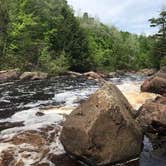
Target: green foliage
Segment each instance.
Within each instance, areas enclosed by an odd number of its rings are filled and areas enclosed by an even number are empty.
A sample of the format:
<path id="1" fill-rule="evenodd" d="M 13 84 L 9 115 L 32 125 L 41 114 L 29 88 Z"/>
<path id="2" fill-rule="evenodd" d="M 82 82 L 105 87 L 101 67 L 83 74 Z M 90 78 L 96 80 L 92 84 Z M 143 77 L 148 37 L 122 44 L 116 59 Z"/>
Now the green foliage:
<path id="1" fill-rule="evenodd" d="M 100 70 L 113 71 L 118 69 L 135 70 L 142 68 L 153 67 L 153 61 L 151 56 L 151 52 L 153 43 L 151 39 L 143 35 L 140 36 L 128 33 L 129 32 L 122 32 L 118 31 L 115 27 L 109 27 L 101 23 L 93 18 L 89 17 L 87 13 L 84 13 L 83 17 L 79 18 L 81 25 L 81 27 L 85 29 L 87 33 L 89 40 L 91 52 L 91 56 L 92 54 L 94 62 L 93 63 L 96 70 Z"/>
<path id="2" fill-rule="evenodd" d="M 47 49 L 44 49 L 42 52 L 42 53 L 39 60 L 40 65 L 40 69 L 44 70 L 42 71 L 47 71 L 48 73 L 52 75 L 56 75 L 62 73 L 64 73 L 67 69 L 68 71 L 69 66 L 68 59 L 67 60 L 65 52 L 61 52 L 61 54 L 55 59 L 53 59 Z"/>
<path id="3" fill-rule="evenodd" d="M 1 26 L 3 30 L 0 40 L 0 47 L 2 51 L 0 54 L 4 63 L 0 67 L 1 68 L 8 68 L 9 66 L 13 67 L 17 66 L 24 70 L 28 69 L 28 64 L 32 64 L 34 68 L 31 70 L 39 69 L 40 65 L 41 56 L 43 56 L 43 50 L 47 50 L 49 56 L 45 56 L 50 60 L 49 66 L 53 67 L 52 71 L 51 69 L 45 68 L 49 72 L 60 72 L 60 69 L 64 70 L 65 68 L 60 65 L 57 65 L 57 63 L 62 63 L 63 58 L 62 53 L 63 52 L 65 57 L 64 58 L 68 60 L 70 70 L 85 71 L 91 68 L 91 63 L 88 40 L 84 30 L 80 27 L 79 22 L 74 15 L 72 9 L 66 4 L 68 3 L 64 0 L 12 0 L 7 2 L 6 0 L 0 0 L 1 5 L 0 12 L 0 22 L 2 22 Z"/>
<path id="4" fill-rule="evenodd" d="M 59 20 L 56 20 L 56 29 L 54 29 L 48 32 L 49 48 L 52 50 L 54 50 L 55 54 L 54 56 L 58 56 L 60 52 L 64 51 L 68 55 L 67 59 L 68 57 L 70 64 L 70 68 L 71 70 L 80 71 L 84 71 L 88 70 L 89 67 L 90 69 L 90 64 L 89 57 L 90 59 L 89 52 L 89 46 L 88 41 L 86 35 L 83 30 L 80 26 L 79 23 L 72 12 L 70 8 L 63 7 L 61 10 L 60 14 L 61 16 Z"/>
<path id="5" fill-rule="evenodd" d="M 73 11 L 68 5 L 66 0 L 0 0 L 0 69 L 10 68 L 14 68 L 18 67 L 22 70 L 30 70 L 28 66 L 31 66 L 31 70 L 41 70 L 53 74 L 57 74 L 65 72 L 65 70 L 72 70 L 80 72 L 84 72 L 89 70 L 112 71 L 119 69 L 134 70 L 147 67 L 153 67 L 158 58 L 151 56 L 154 39 L 143 35 L 139 36 L 125 32 L 120 32 L 114 27 L 110 27 L 103 24 L 97 19 L 89 17 L 88 13 L 84 13 L 82 17 L 75 17 Z M 162 29 L 159 33 L 165 33 Z M 164 44 L 159 42 L 159 45 Z"/>
<path id="6" fill-rule="evenodd" d="M 166 66 L 166 56 L 164 56 L 161 61 L 161 66 Z"/>
<path id="7" fill-rule="evenodd" d="M 161 11 L 159 17 L 157 18 L 152 18 L 149 20 L 151 24 L 151 27 L 159 27 L 159 31 L 158 32 L 155 36 L 156 42 L 154 47 L 154 51 L 153 52 L 154 58 L 156 61 L 156 67 L 159 68 L 160 68 L 160 64 L 163 64 L 166 54 L 166 10 L 162 10 L 164 11 Z"/>

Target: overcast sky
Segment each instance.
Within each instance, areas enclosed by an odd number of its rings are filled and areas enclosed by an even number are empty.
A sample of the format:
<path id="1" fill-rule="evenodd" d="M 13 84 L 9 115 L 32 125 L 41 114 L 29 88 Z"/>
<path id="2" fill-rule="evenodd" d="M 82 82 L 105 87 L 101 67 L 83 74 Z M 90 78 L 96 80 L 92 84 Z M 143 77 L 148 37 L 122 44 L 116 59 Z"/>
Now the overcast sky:
<path id="1" fill-rule="evenodd" d="M 148 19 L 154 17 L 158 16 L 158 14 L 162 8 L 166 8 L 166 0 L 68 0 L 69 5 L 71 5 L 77 14 L 79 11 L 84 12 L 88 12 L 92 17 L 96 16 L 100 18 L 100 21 L 109 25 L 113 25 L 117 27 L 117 28 L 121 30 L 139 34 L 143 33 L 150 34 L 154 33 L 156 30 L 150 27 L 149 28 L 149 24 Z"/>

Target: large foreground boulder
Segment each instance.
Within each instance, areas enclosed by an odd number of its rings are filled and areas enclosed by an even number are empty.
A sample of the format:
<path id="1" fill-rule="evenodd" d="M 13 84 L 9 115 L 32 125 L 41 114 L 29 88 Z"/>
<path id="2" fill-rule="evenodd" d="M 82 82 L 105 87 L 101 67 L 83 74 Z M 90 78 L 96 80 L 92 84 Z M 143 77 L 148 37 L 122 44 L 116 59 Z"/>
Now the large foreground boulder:
<path id="1" fill-rule="evenodd" d="M 107 84 L 90 96 L 88 100 L 83 103 L 70 114 L 65 123 L 61 135 L 61 141 L 65 149 L 69 154 L 74 156 L 94 166 L 97 165 L 102 165 L 124 161 L 133 158 L 137 157 L 141 151 L 142 137 L 142 131 L 138 125 L 135 121 L 132 116 L 132 108 L 126 99 L 117 87 L 111 84 Z"/>
<path id="2" fill-rule="evenodd" d="M 163 68 L 152 77 L 144 81 L 144 82 L 141 87 L 141 91 L 146 92 L 151 92 L 159 94 L 164 95 L 166 94 L 166 69 L 164 68 Z"/>
<path id="3" fill-rule="evenodd" d="M 4 82 L 18 79 L 20 74 L 20 70 L 18 69 L 14 69 L 12 70 L 8 70 L 0 71 L 0 82 Z"/>
<path id="4" fill-rule="evenodd" d="M 39 72 L 25 72 L 20 76 L 20 80 L 42 80 L 47 78 L 48 76 L 48 74 L 47 73 Z"/>

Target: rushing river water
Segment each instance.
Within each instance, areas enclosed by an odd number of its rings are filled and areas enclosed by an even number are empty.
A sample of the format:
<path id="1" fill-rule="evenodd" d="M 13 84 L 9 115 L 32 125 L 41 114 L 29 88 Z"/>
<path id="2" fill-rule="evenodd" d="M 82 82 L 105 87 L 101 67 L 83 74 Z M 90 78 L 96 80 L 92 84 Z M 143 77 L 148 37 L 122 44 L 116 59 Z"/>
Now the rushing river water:
<path id="1" fill-rule="evenodd" d="M 64 114 L 69 114 L 76 106 L 99 88 L 99 84 L 94 81 L 83 78 L 55 77 L 57 78 L 54 78 L 42 81 L 18 82 L 11 82 L 0 84 L 0 124 L 9 123 L 7 122 L 14 123 L 20 122 L 24 125 L 9 127 L 6 129 L 0 130 L 0 154 L 4 151 L 11 148 L 17 149 L 22 148 L 27 149 L 27 146 L 23 141 L 22 145 L 14 144 L 14 146 L 10 140 L 17 135 L 26 131 L 38 131 L 43 128 L 47 126 L 52 126 L 61 128 L 61 124 L 64 120 Z M 109 81 L 117 85 L 136 110 L 144 103 L 146 99 L 153 99 L 156 95 L 148 93 L 140 93 L 140 86 L 145 78 L 142 76 L 128 74 L 128 75 L 123 76 L 115 78 L 108 78 L 108 82 Z M 139 166 L 166 166 L 166 157 L 164 157 L 159 153 L 154 152 L 152 146 L 146 137 L 144 141 L 145 144 L 144 149 L 140 157 Z M 49 144 L 47 148 L 54 154 L 63 154 L 64 152 L 63 148 L 59 141 L 58 137 L 53 141 L 55 142 Z M 24 165 L 35 165 L 35 160 L 37 161 L 40 155 L 34 152 L 33 155 L 29 154 L 29 156 L 24 159 Z M 24 158 L 19 150 L 15 155 L 17 159 Z M 49 163 L 50 166 L 54 164 L 44 158 L 45 162 Z M 38 113 L 44 113 L 41 115 L 37 116 Z M 59 166 L 58 164 L 55 166 Z"/>

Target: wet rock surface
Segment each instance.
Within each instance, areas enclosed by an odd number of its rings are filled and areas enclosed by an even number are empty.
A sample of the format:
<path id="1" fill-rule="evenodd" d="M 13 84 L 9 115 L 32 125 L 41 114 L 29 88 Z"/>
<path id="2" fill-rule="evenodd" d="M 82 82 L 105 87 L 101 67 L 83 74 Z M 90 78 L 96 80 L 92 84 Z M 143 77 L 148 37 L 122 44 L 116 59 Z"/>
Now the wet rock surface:
<path id="1" fill-rule="evenodd" d="M 146 102 L 139 110 L 139 115 L 137 119 L 140 124 L 144 130 L 144 131 L 146 135 L 149 139 L 151 143 L 151 147 L 152 149 L 150 155 L 144 151 L 143 154 L 145 154 L 144 157 L 149 157 L 151 160 L 148 162 L 153 164 L 151 165 L 158 165 L 162 166 L 166 165 L 166 97 L 161 96 L 157 96 L 155 100 L 151 100 L 147 101 Z M 155 157 L 158 161 L 157 163 L 155 160 L 154 161 Z"/>
<path id="2" fill-rule="evenodd" d="M 63 74 L 74 78 L 83 76 L 83 74 L 76 72 L 70 71 L 68 71 Z"/>
<path id="3" fill-rule="evenodd" d="M 147 126 L 151 125 L 155 127 L 156 125 L 156 127 L 161 124 L 161 125 L 165 126 L 166 124 L 166 97 L 158 97 L 154 100 L 150 101 L 148 101 L 141 107 L 139 111 L 139 115 L 138 119 L 140 123 L 143 127 L 149 127 Z"/>
<path id="4" fill-rule="evenodd" d="M 103 79 L 105 76 L 105 75 L 91 71 L 89 72 L 87 72 L 83 74 L 83 75 L 89 79 L 90 80 L 94 80 L 98 81 L 103 80 Z"/>
<path id="5" fill-rule="evenodd" d="M 11 138 L 9 139 L 5 139 L 1 142 L 0 147 L 3 148 L 2 146 L 7 147 L 3 149 L 5 150 L 1 150 L 0 155 L 0 165 L 3 166 L 7 166 L 11 165 L 18 166 L 22 165 L 23 166 L 28 164 L 29 165 L 42 165 L 40 164 L 45 163 L 45 165 L 50 165 L 50 163 L 55 164 L 50 160 L 54 160 L 50 157 L 52 153 L 53 154 L 59 156 L 57 155 L 61 155 L 57 153 L 64 153 L 62 146 L 61 148 L 61 152 L 60 152 L 59 147 L 60 142 L 58 141 L 57 140 L 59 136 L 61 129 L 61 127 L 57 125 L 56 126 L 52 125 L 53 126 L 49 126 L 42 128 L 41 127 L 38 131 L 34 130 L 30 130 L 19 133 Z"/>
<path id="6" fill-rule="evenodd" d="M 159 94 L 164 95 L 166 94 L 166 71 L 165 67 L 163 68 L 153 76 L 150 78 L 145 80 L 141 87 L 141 91 L 146 92 L 151 92 Z"/>
<path id="7" fill-rule="evenodd" d="M 0 132 L 3 130 L 11 128 L 24 126 L 23 122 L 12 122 L 14 123 L 10 122 L 0 122 Z"/>
<path id="8" fill-rule="evenodd" d="M 20 75 L 20 71 L 18 69 L 14 69 L 12 70 L 8 70 L 0 71 L 0 82 L 4 82 L 18 79 Z"/>
<path id="9" fill-rule="evenodd" d="M 141 129 L 137 123 L 134 120 L 132 116 L 132 108 L 126 99 L 116 86 L 110 84 L 106 84 L 92 95 L 91 95 L 89 99 L 83 103 L 71 113 L 64 124 L 61 136 L 61 141 L 64 146 L 66 151 L 70 154 L 80 158 L 89 164 L 94 165 L 102 165 L 114 163 L 128 160 L 139 156 L 141 149 L 142 141 L 143 137 Z"/>
<path id="10" fill-rule="evenodd" d="M 21 75 L 19 78 L 21 81 L 26 80 L 40 80 L 47 79 L 48 78 L 48 74 L 47 73 L 39 72 L 25 72 L 22 74 Z"/>

